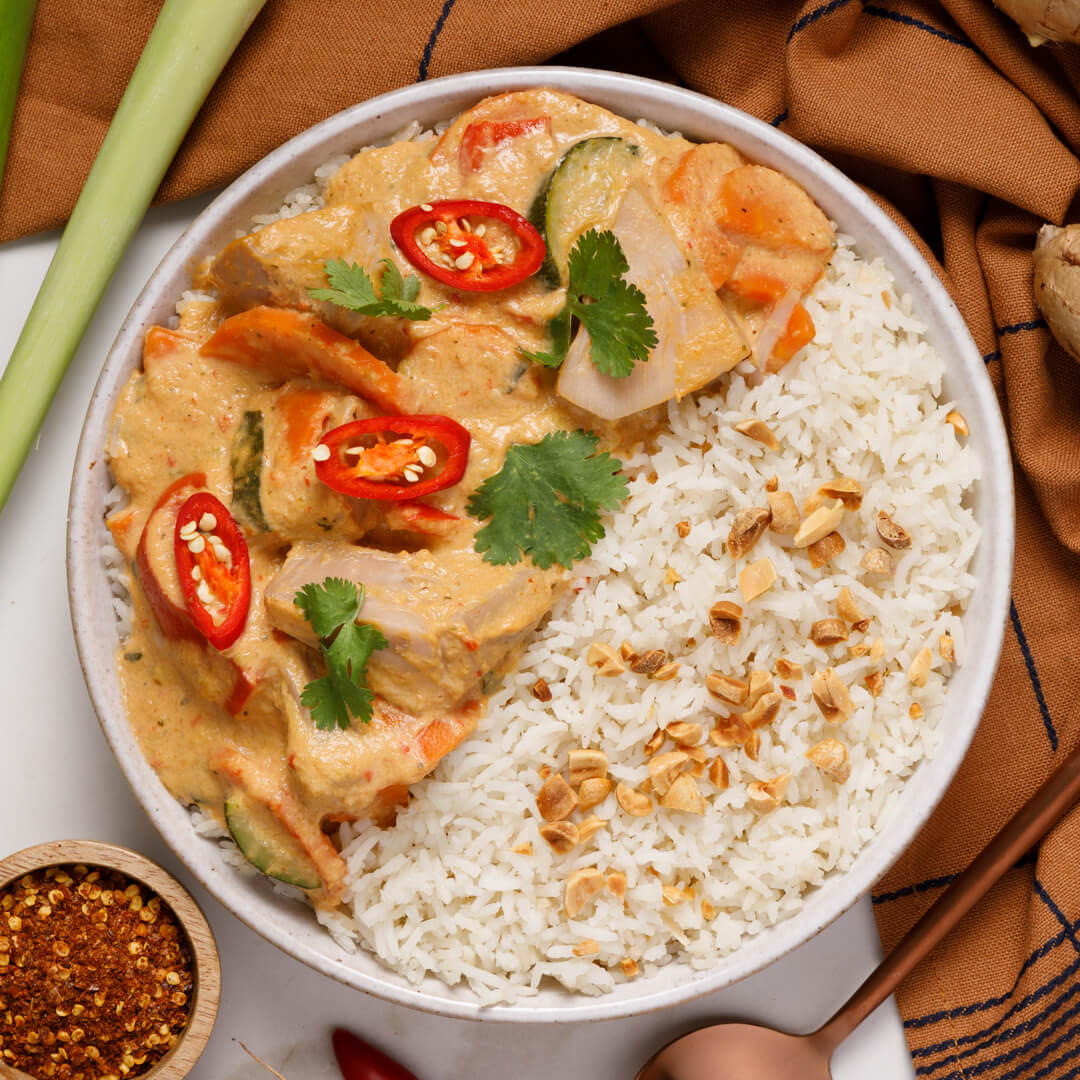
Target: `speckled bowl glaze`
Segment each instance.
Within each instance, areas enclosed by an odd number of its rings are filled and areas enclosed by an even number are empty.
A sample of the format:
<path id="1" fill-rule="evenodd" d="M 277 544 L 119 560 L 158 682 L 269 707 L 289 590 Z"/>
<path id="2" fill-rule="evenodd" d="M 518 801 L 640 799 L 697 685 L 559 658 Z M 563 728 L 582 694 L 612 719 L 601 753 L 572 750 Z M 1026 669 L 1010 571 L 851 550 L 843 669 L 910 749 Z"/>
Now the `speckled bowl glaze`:
<path id="1" fill-rule="evenodd" d="M 69 590 L 76 641 L 88 688 L 104 732 L 134 792 L 167 842 L 206 888 L 245 923 L 296 959 L 346 984 L 391 1001 L 451 1017 L 523 1022 L 612 1019 L 673 1005 L 726 986 L 762 968 L 809 939 L 857 901 L 902 853 L 939 801 L 969 746 L 987 699 L 1002 642 L 1011 578 L 1014 528 L 1011 466 L 1005 430 L 984 364 L 964 322 L 939 280 L 899 229 L 854 183 L 808 148 L 761 121 L 685 89 L 619 74 L 570 68 L 538 67 L 468 73 L 411 86 L 347 109 L 294 138 L 259 162 L 217 197 L 177 241 L 149 281 L 120 330 L 92 397 L 75 464 L 70 499 L 68 554 Z M 487 95 L 541 84 L 569 91 L 630 118 L 644 117 L 694 139 L 729 141 L 755 161 L 780 169 L 798 181 L 866 256 L 880 256 L 896 276 L 900 292 L 909 292 L 948 368 L 944 392 L 965 414 L 982 468 L 974 509 L 984 534 L 972 567 L 978 583 L 965 622 L 968 661 L 952 676 L 945 736 L 936 756 L 919 767 L 904 789 L 901 807 L 884 830 L 866 845 L 849 871 L 832 877 L 809 895 L 802 910 L 701 972 L 677 962 L 595 999 L 551 988 L 516 1005 L 483 1007 L 467 989 L 447 987 L 432 979 L 413 986 L 367 953 L 346 954 L 331 940 L 306 907 L 282 899 L 262 882 L 238 875 L 222 858 L 216 845 L 196 836 L 186 810 L 172 798 L 139 750 L 123 711 L 115 665 L 116 631 L 108 584 L 101 560 L 103 503 L 111 481 L 101 465 L 110 415 L 124 381 L 139 366 L 144 329 L 169 317 L 195 260 L 223 245 L 257 213 L 272 211 L 325 160 L 394 133 L 414 118 L 426 126 L 453 115 Z"/>

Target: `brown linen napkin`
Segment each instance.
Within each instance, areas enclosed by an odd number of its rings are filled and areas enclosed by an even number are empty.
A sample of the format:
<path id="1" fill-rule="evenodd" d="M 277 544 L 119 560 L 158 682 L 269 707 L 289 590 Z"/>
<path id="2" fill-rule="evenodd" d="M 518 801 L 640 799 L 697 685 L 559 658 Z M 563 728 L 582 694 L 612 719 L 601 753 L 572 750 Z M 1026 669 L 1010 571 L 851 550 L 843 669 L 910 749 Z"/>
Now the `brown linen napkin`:
<path id="1" fill-rule="evenodd" d="M 673 78 L 774 123 L 814 147 L 875 193 L 932 261 L 968 320 L 1002 404 L 1016 456 L 1017 556 L 1010 624 L 991 702 L 966 761 L 936 815 L 873 895 L 883 943 L 887 950 L 1077 743 L 1080 724 L 1080 367 L 1057 348 L 1033 304 L 1030 252 L 1039 222 L 1068 220 L 1080 185 L 1080 49 L 1030 48 L 1022 35 L 983 0 L 836 0 L 802 3 L 628 0 L 593 6 L 549 0 L 542 7 L 503 0 L 371 0 L 330 6 L 274 0 L 256 23 L 206 105 L 164 183 L 160 197 L 171 200 L 225 182 L 285 138 L 349 104 L 408 82 L 466 69 L 541 61 L 573 46 L 567 61 Z M 902 986 L 898 997 L 918 1074 L 933 1080 L 1067 1080 L 1080 1075 L 1080 821 L 1077 809 L 1010 873 L 954 934 Z M 57 224 L 68 213 L 156 12 L 154 5 L 123 0 L 104 5 L 42 0 L 31 44 L 0 213 L 0 241 Z M 584 40 L 634 18 L 639 22 Z"/>

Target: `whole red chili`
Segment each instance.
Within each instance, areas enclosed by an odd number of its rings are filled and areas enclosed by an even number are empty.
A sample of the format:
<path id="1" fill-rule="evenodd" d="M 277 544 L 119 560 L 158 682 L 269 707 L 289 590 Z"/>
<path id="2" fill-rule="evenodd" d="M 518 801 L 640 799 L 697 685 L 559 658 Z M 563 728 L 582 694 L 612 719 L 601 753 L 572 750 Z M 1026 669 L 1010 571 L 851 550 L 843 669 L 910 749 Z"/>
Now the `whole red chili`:
<path id="1" fill-rule="evenodd" d="M 396 502 L 415 499 L 456 484 L 464 474 L 467 465 L 471 436 L 467 429 L 450 418 L 439 415 L 402 415 L 373 417 L 347 423 L 329 431 L 314 450 L 316 474 L 321 481 L 339 493 L 358 498 Z"/>
<path id="2" fill-rule="evenodd" d="M 465 291 L 498 291 L 521 282 L 539 269 L 546 255 L 546 246 L 540 233 L 525 217 L 504 204 L 474 200 L 448 200 L 411 207 L 396 216 L 390 224 L 391 237 L 406 258 L 420 271 L 450 287 Z"/>
<path id="3" fill-rule="evenodd" d="M 344 1080 L 417 1080 L 415 1075 L 371 1045 L 344 1029 L 335 1029 L 332 1036 L 333 1049 Z"/>
<path id="4" fill-rule="evenodd" d="M 180 583 L 192 622 L 209 643 L 219 650 L 227 648 L 240 636 L 246 622 L 251 600 L 250 564 L 247 546 L 242 532 L 225 506 L 209 492 L 201 491 L 189 497 L 177 513 L 174 536 L 174 551 Z"/>

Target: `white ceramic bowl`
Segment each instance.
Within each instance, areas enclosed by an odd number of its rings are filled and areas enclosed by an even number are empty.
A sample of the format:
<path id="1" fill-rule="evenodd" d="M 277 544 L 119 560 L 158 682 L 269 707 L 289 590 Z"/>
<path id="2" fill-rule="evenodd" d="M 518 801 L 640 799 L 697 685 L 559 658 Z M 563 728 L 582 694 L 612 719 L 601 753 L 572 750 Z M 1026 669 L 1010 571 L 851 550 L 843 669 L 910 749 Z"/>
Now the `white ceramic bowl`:
<path id="1" fill-rule="evenodd" d="M 68 552 L 69 589 L 76 640 L 89 691 L 106 736 L 134 792 L 166 841 L 208 890 L 250 927 L 302 962 L 353 987 L 402 1004 L 453 1017 L 540 1022 L 616 1018 L 672 1005 L 717 989 L 757 971 L 813 936 L 861 897 L 905 849 L 938 802 L 964 756 L 987 699 L 1001 645 L 1009 596 L 1013 548 L 1012 476 L 1006 436 L 984 364 L 961 317 L 942 285 L 903 234 L 859 188 L 814 152 L 766 124 L 708 98 L 668 85 L 612 73 L 567 68 L 535 67 L 462 74 L 405 88 L 353 107 L 304 132 L 266 157 L 225 190 L 180 237 L 149 281 L 120 330 L 93 395 L 80 442 L 71 489 Z M 101 562 L 103 503 L 110 482 L 101 462 L 111 412 L 123 384 L 140 362 L 144 330 L 168 319 L 196 258 L 219 248 L 256 214 L 275 210 L 289 190 L 308 181 L 323 161 L 391 134 L 415 118 L 426 126 L 454 115 L 488 94 L 546 84 L 572 92 L 632 119 L 644 117 L 694 139 L 729 141 L 755 161 L 780 169 L 800 182 L 841 229 L 854 237 L 861 255 L 882 257 L 929 326 L 930 339 L 949 365 L 944 391 L 966 415 L 982 469 L 974 510 L 984 534 L 973 565 L 978 584 L 965 619 L 967 661 L 951 678 L 943 742 L 934 758 L 920 766 L 905 788 L 901 807 L 887 827 L 866 845 L 847 874 L 835 875 L 808 897 L 800 913 L 761 934 L 704 972 L 674 962 L 652 977 L 626 983 L 604 997 L 590 998 L 552 989 L 512 1006 L 481 1007 L 468 989 L 450 989 L 432 979 L 414 987 L 364 951 L 351 956 L 338 948 L 305 907 L 283 900 L 261 881 L 240 876 L 224 862 L 216 845 L 195 835 L 187 811 L 172 798 L 138 749 L 123 711 L 116 673 L 116 634 L 109 587 Z"/>

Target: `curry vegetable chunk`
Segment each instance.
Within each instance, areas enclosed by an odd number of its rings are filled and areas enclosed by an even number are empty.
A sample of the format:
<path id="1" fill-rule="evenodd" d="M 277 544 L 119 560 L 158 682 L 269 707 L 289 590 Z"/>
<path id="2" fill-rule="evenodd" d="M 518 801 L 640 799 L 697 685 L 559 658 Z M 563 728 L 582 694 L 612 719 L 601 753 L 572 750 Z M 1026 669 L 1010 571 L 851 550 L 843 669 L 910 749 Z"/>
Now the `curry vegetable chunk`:
<path id="1" fill-rule="evenodd" d="M 824 215 L 792 180 L 750 162 L 731 147 L 666 137 L 560 91 L 532 89 L 486 99 L 454 120 L 442 134 L 358 152 L 331 177 L 319 208 L 278 220 L 226 244 L 195 274 L 192 285 L 207 295 L 180 304 L 178 326 L 147 331 L 143 368 L 132 376 L 117 404 L 107 450 L 112 472 L 129 499 L 107 522 L 130 564 L 134 619 L 120 668 L 128 714 L 145 753 L 173 794 L 227 824 L 247 858 L 263 872 L 304 888 L 316 904 L 335 906 L 346 885 L 335 829 L 344 820 L 389 828 L 414 785 L 474 731 L 494 684 L 511 669 L 570 581 L 568 570 L 542 552 L 586 553 L 626 491 L 617 455 L 656 438 L 665 428 L 665 403 L 716 384 L 748 357 L 765 373 L 779 369 L 814 333 L 802 300 L 828 263 L 835 239 Z M 298 593 L 333 578 L 362 598 L 343 622 L 318 630 L 296 603 Z M 235 574 L 232 558 L 247 560 L 251 604 L 235 640 L 211 623 Z M 365 707 L 324 725 L 311 715 L 312 684 Z M 582 490 L 591 466 L 565 467 L 565 454 L 601 455 L 610 490 L 602 499 Z M 176 486 L 221 511 L 178 529 Z M 542 501 L 525 490 L 538 445 L 561 448 L 545 464 Z M 545 546 L 508 545 L 486 559 L 493 520 L 500 536 L 545 536 Z M 364 634 L 385 643 L 352 667 L 347 645 Z M 235 523 L 247 545 L 224 551 L 219 538 Z M 389 227 L 404 214 L 415 226 L 399 246 Z M 202 633 L 192 619 L 193 596 L 203 607 Z"/>

